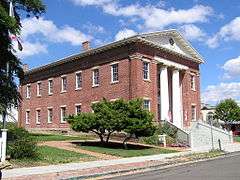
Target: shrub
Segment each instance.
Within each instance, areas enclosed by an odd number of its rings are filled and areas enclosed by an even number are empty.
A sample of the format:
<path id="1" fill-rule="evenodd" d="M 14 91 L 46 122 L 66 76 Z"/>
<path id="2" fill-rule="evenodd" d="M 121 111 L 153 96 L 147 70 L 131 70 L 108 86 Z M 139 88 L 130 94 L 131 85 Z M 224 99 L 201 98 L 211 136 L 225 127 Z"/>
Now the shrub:
<path id="1" fill-rule="evenodd" d="M 31 137 L 29 132 L 22 128 L 20 128 L 15 125 L 10 125 L 9 127 L 8 125 L 7 146 L 7 154 L 10 155 L 11 158 L 15 159 L 26 158 L 30 158 L 37 157 L 37 148 L 36 143 Z"/>
<path id="2" fill-rule="evenodd" d="M 170 124 L 165 123 L 164 124 L 163 123 L 159 129 L 158 128 L 158 133 L 161 134 L 165 134 L 175 139 L 177 134 L 177 128 L 174 127 L 169 125 Z"/>

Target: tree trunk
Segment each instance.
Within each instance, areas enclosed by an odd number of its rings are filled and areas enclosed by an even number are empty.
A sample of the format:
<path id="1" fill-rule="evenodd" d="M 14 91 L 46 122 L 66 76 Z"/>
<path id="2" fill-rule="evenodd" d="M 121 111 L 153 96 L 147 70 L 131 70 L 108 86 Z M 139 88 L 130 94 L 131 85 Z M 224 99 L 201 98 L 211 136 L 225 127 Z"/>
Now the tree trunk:
<path id="1" fill-rule="evenodd" d="M 104 139 L 102 135 L 103 134 L 98 134 L 99 137 L 102 145 L 104 144 Z"/>
<path id="2" fill-rule="evenodd" d="M 131 135 L 126 137 L 123 142 L 124 149 L 128 149 L 127 145 L 127 141 L 131 139 L 132 135 L 131 133 Z"/>
<path id="3" fill-rule="evenodd" d="M 110 138 L 110 135 L 114 132 L 109 132 L 106 139 L 106 143 L 108 143 Z"/>

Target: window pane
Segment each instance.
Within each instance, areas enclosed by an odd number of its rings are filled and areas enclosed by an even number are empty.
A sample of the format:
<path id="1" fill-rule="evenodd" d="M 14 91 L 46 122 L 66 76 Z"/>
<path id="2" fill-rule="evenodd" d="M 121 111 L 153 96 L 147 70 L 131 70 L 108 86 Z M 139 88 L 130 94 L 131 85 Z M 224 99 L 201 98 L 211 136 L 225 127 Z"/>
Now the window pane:
<path id="1" fill-rule="evenodd" d="M 150 110 L 150 100 L 144 100 L 143 103 L 143 108 L 147 110 Z"/>
<path id="2" fill-rule="evenodd" d="M 49 94 L 52 94 L 53 92 L 53 80 L 49 80 Z"/>
<path id="3" fill-rule="evenodd" d="M 99 69 L 94 69 L 93 72 L 93 85 L 99 85 Z"/>
<path id="4" fill-rule="evenodd" d="M 114 82 L 118 81 L 118 64 L 114 64 L 113 66 L 112 64 L 112 71 L 111 69 L 112 73 L 112 82 Z"/>
<path id="5" fill-rule="evenodd" d="M 148 80 L 149 78 L 149 63 L 147 62 L 143 62 L 143 78 Z"/>
<path id="6" fill-rule="evenodd" d="M 82 73 L 77 73 L 76 76 L 76 88 L 78 89 L 82 87 Z"/>

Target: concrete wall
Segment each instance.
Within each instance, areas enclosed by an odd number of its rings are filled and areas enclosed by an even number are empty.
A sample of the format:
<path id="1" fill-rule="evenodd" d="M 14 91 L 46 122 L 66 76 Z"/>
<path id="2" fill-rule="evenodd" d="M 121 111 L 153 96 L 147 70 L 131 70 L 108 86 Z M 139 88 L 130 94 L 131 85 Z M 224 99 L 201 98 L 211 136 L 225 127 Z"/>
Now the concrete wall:
<path id="1" fill-rule="evenodd" d="M 218 140 L 220 139 L 223 151 L 225 146 L 230 144 L 233 143 L 233 136 L 231 131 L 226 131 L 219 128 L 213 127 L 212 128 L 212 132 L 213 136 L 212 136 L 211 135 L 211 126 L 205 123 L 201 122 L 193 122 L 191 127 L 190 140 L 190 145 L 193 151 L 194 150 L 211 150 L 212 148 L 212 137 L 213 137 L 213 145 L 214 149 L 219 149 L 219 145 Z"/>

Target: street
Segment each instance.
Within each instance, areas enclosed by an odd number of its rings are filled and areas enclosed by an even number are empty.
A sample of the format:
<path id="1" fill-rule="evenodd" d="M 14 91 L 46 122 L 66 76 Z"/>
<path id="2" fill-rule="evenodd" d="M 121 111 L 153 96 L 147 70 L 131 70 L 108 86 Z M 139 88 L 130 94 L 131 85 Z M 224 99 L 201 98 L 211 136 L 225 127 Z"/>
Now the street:
<path id="1" fill-rule="evenodd" d="M 112 178 L 110 179 L 119 180 L 160 180 L 158 179 L 165 180 L 219 180 L 240 180 L 240 172 L 239 168 L 240 164 L 240 154 L 238 154 L 238 155 L 215 160 L 202 162 L 186 165 L 184 165 L 163 170 L 159 170 L 149 171 L 144 173 L 140 173 L 131 175 L 124 176 Z"/>

